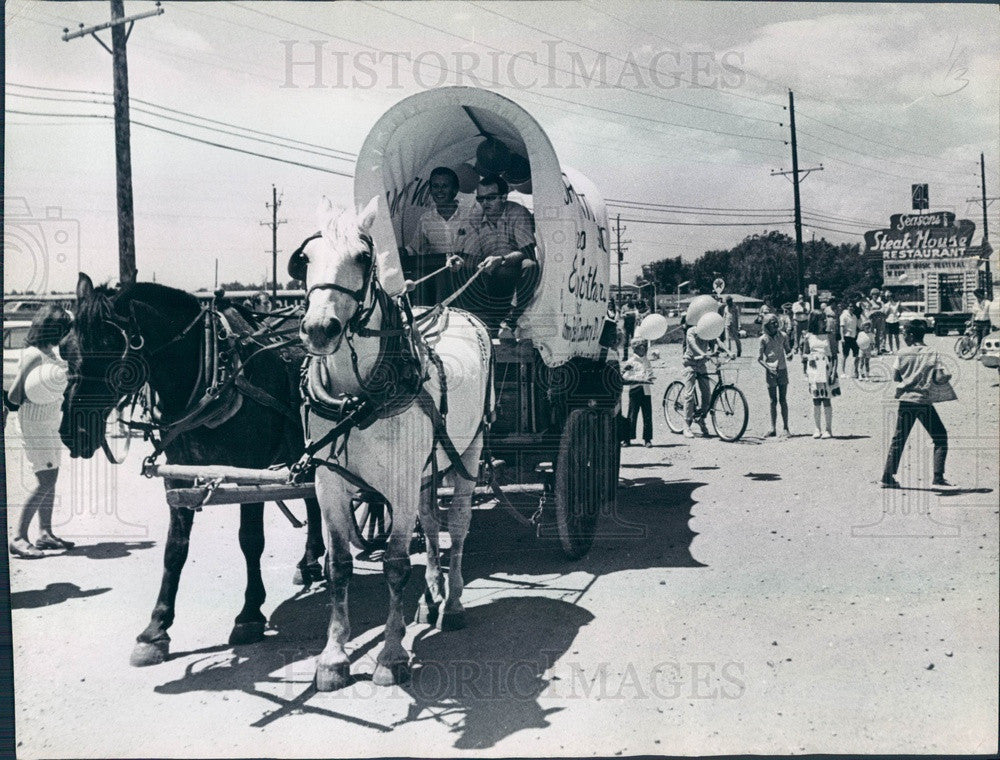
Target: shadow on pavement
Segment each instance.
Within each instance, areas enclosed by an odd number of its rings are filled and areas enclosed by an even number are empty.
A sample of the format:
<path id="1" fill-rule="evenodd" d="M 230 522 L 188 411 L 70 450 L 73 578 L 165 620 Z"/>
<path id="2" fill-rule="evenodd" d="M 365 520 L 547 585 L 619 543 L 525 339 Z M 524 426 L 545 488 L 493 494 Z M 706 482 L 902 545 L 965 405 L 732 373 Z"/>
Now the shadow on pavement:
<path id="1" fill-rule="evenodd" d="M 10 596 L 11 609 L 31 609 L 49 606 L 61 603 L 70 599 L 85 598 L 105 593 L 111 589 L 106 587 L 84 590 L 72 583 L 50 583 L 45 589 L 41 589 L 12 592 Z"/>
<path id="2" fill-rule="evenodd" d="M 754 481 L 771 482 L 781 480 L 781 476 L 776 473 L 755 473 L 751 472 L 744 476 Z"/>
<path id="3" fill-rule="evenodd" d="M 129 556 L 134 551 L 149 549 L 155 546 L 155 541 L 123 541 L 119 542 L 102 542 L 86 545 L 79 545 L 56 556 L 78 557 L 82 556 L 93 560 L 119 559 Z"/>
<path id="4" fill-rule="evenodd" d="M 503 589 L 488 602 L 467 606 L 467 628 L 446 634 L 427 627 L 419 631 L 413 646 L 415 668 L 411 682 L 402 689 L 413 699 L 401 724 L 430 720 L 442 721 L 456 736 L 455 749 L 488 748 L 521 729 L 546 727 L 554 708 L 544 709 L 541 697 L 548 688 L 558 688 L 544 674 L 551 664 L 568 652 L 579 630 L 594 618 L 579 600 L 598 578 L 615 572 L 656 567 L 703 567 L 689 552 L 695 533 L 688 528 L 695 490 L 706 483 L 656 478 L 624 479 L 616 511 L 601 518 L 593 547 L 585 557 L 572 562 L 564 557 L 556 540 L 540 540 L 501 509 L 475 510 L 464 559 L 466 584 L 482 579 Z M 285 599 L 271 615 L 269 636 L 262 643 L 236 647 L 212 647 L 173 656 L 202 655 L 187 665 L 183 677 L 155 687 L 160 694 L 238 690 L 273 703 L 276 708 L 252 724 L 261 728 L 287 715 L 307 712 L 386 733 L 394 728 L 358 716 L 351 690 L 369 698 L 391 693 L 370 684 L 369 665 L 334 703 L 313 688 L 314 658 L 325 645 L 330 597 L 323 585 Z M 389 598 L 382 573 L 362 572 L 358 562 L 349 593 L 352 637 L 363 642 L 350 653 L 353 664 L 374 653 L 381 645 Z M 411 621 L 423 588 L 423 564 L 415 564 L 404 597 L 405 618 Z M 559 577 L 583 574 L 583 589 L 578 578 L 561 585 Z"/>
<path id="5" fill-rule="evenodd" d="M 594 619 L 592 614 L 583 608 L 565 601 L 539 596 L 498 598 L 488 604 L 467 608 L 467 629 L 455 632 L 443 633 L 429 629 L 419 634 L 413 646 L 418 666 L 414 671 L 412 681 L 405 689 L 414 700 L 401 724 L 432 720 L 442 722 L 458 735 L 453 746 L 457 749 L 488 749 L 514 732 L 526 729 L 542 729 L 549 726 L 548 716 L 562 708 L 556 707 L 545 708 L 542 703 L 546 689 L 559 690 L 563 685 L 546 677 L 545 671 L 569 650 L 580 629 Z"/>

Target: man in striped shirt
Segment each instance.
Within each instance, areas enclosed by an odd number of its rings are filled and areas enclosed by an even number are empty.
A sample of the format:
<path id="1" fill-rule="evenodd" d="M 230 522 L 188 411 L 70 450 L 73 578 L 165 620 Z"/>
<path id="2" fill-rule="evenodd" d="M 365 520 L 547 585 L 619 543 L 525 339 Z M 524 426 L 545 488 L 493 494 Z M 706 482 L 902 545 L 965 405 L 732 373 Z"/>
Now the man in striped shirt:
<path id="1" fill-rule="evenodd" d="M 480 208 L 472 215 L 472 223 L 476 231 L 478 247 L 474 254 L 465 256 L 465 276 L 471 276 L 479 267 L 484 271 L 467 290 L 464 302 L 471 311 L 484 318 L 489 327 L 501 327 L 501 337 L 512 337 L 518 319 L 527 306 L 538 282 L 539 270 L 535 249 L 534 220 L 527 208 L 507 199 L 509 188 L 504 178 L 495 175 L 482 178 L 477 189 L 477 198 Z M 512 305 L 512 297 L 516 297 L 516 305 Z"/>

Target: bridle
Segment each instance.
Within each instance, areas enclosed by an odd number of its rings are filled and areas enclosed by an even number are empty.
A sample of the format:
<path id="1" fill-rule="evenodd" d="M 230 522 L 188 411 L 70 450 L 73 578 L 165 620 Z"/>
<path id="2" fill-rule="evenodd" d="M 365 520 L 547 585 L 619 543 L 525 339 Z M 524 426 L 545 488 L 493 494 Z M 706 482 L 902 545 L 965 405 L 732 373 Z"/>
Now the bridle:
<path id="1" fill-rule="evenodd" d="M 304 308 L 308 310 L 310 296 L 315 292 L 329 290 L 348 296 L 355 304 L 354 312 L 347 322 L 333 351 L 339 349 L 342 340 L 346 340 L 351 348 L 353 355 L 352 334 L 364 337 L 375 337 L 380 335 L 379 331 L 368 330 L 367 326 L 381 300 L 380 295 L 383 291 L 378 286 L 372 251 L 373 243 L 371 236 L 362 234 L 361 239 L 368 249 L 363 255 L 366 259 L 362 286 L 357 289 L 351 289 L 332 282 L 315 284 L 307 289 L 304 299 Z M 322 233 L 317 233 L 304 240 L 297 254 L 310 242 L 322 237 Z"/>

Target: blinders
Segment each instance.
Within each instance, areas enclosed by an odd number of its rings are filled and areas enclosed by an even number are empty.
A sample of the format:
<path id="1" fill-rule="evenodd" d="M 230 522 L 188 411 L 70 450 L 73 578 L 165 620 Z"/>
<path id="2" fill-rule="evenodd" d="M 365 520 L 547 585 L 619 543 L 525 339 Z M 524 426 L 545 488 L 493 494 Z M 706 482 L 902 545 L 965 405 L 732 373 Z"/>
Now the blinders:
<path id="1" fill-rule="evenodd" d="M 357 307 L 351 321 L 352 325 L 362 318 L 365 312 L 364 307 L 368 292 L 374 281 L 374 260 L 371 250 L 373 246 L 373 242 L 370 236 L 362 234 L 360 238 L 369 250 L 364 256 L 366 260 L 362 286 L 355 290 L 350 289 L 335 283 L 318 283 L 308 288 L 305 295 L 304 301 L 307 308 L 311 294 L 315 291 L 330 290 L 341 293 L 349 297 L 355 302 Z M 304 240 L 291 256 L 288 265 L 288 273 L 295 279 L 305 282 L 307 277 L 308 259 L 304 251 L 305 247 L 312 241 L 322 237 L 322 232 L 317 232 Z"/>

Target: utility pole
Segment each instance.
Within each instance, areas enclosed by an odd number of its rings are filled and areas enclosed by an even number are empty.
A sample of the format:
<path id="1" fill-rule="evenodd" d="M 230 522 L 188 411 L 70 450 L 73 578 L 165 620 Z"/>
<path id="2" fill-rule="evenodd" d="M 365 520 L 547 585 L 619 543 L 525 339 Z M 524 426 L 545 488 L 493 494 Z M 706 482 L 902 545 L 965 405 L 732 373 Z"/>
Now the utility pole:
<path id="1" fill-rule="evenodd" d="M 993 280 L 990 261 L 992 254 L 992 249 L 988 241 L 988 226 L 987 209 L 991 202 L 1000 199 L 1000 197 L 987 197 L 986 192 L 985 163 L 984 154 L 981 152 L 981 198 L 983 221 L 981 254 L 985 261 L 985 289 L 989 300 L 993 299 Z M 981 199 L 965 199 L 970 203 Z"/>
<path id="2" fill-rule="evenodd" d="M 617 261 L 618 297 L 621 302 L 622 296 L 622 265 L 624 254 L 628 249 L 626 244 L 630 243 L 630 240 L 622 240 L 621 234 L 626 228 L 621 225 L 621 216 L 619 213 L 616 217 L 616 239 Z M 617 306 L 621 308 L 620 302 Z"/>
<path id="3" fill-rule="evenodd" d="M 145 12 L 125 17 L 123 0 L 110 0 L 111 21 L 85 28 L 81 22 L 79 30 L 71 33 L 68 28 L 64 28 L 62 39 L 66 41 L 90 34 L 112 55 L 113 69 L 113 87 L 116 163 L 116 185 L 118 220 L 119 266 L 119 278 L 122 283 L 134 282 L 137 270 L 135 256 L 133 203 L 130 146 L 130 128 L 127 53 L 127 41 L 136 20 L 163 14 L 164 10 L 157 0 L 155 10 Z M 112 48 L 108 47 L 96 32 L 111 28 Z"/>
<path id="4" fill-rule="evenodd" d="M 792 164 L 792 172 L 771 172 L 771 176 L 784 176 L 791 175 L 794 191 L 794 221 L 796 240 L 797 282 L 797 293 L 804 293 L 804 269 L 800 193 L 799 187 L 801 174 L 803 180 L 810 172 L 823 170 L 822 164 L 815 168 L 800 170 L 798 163 L 793 91 L 789 90 L 789 105 L 791 140 Z"/>
<path id="5" fill-rule="evenodd" d="M 277 292 L 277 228 L 279 224 L 286 223 L 287 220 L 278 220 L 277 215 L 277 211 L 281 204 L 281 200 L 277 194 L 276 187 L 272 184 L 272 203 L 264 205 L 268 208 L 272 210 L 272 218 L 270 222 L 260 222 L 261 225 L 270 225 L 272 229 L 272 298 L 276 298 Z"/>

